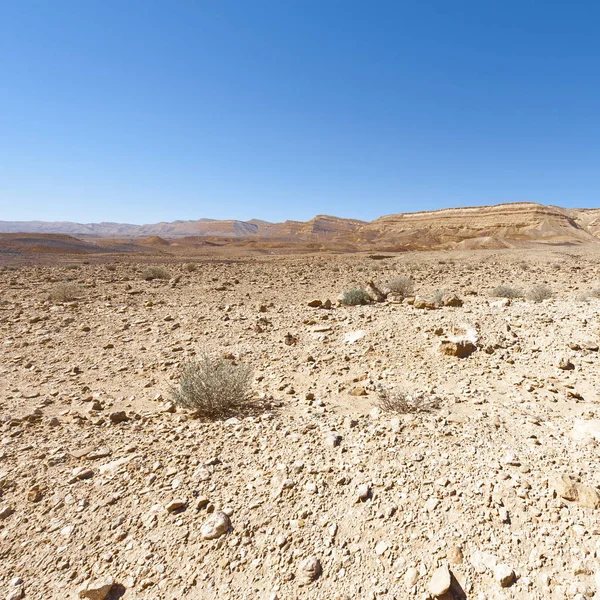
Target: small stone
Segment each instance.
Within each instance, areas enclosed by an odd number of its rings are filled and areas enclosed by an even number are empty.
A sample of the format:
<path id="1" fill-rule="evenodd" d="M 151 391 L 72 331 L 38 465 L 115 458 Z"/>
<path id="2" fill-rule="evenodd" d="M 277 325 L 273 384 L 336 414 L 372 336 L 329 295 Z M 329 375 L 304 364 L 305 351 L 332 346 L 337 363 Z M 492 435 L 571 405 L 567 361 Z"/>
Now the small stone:
<path id="1" fill-rule="evenodd" d="M 362 484 L 358 486 L 356 492 L 358 502 L 364 502 L 371 497 L 371 487 L 367 484 Z"/>
<path id="2" fill-rule="evenodd" d="M 9 516 L 14 512 L 14 509 L 8 504 L 2 504 L 4 505 L 0 505 L 0 519 L 3 520 L 7 518 Z"/>
<path id="3" fill-rule="evenodd" d="M 452 341 L 446 340 L 441 342 L 440 346 L 440 350 L 443 354 L 460 358 L 465 358 L 471 355 L 476 350 L 476 346 L 471 341 L 465 340 Z"/>
<path id="4" fill-rule="evenodd" d="M 206 540 L 216 539 L 227 533 L 231 527 L 231 522 L 228 515 L 224 511 L 219 511 L 215 513 L 205 521 L 200 530 L 201 537 Z"/>
<path id="5" fill-rule="evenodd" d="M 443 596 L 450 588 L 452 580 L 452 576 L 447 566 L 441 566 L 434 571 L 428 586 L 429 592 L 436 598 Z"/>
<path id="6" fill-rule="evenodd" d="M 503 563 L 494 566 L 494 578 L 503 588 L 508 587 L 515 581 L 515 573 L 511 567 Z"/>
<path id="7" fill-rule="evenodd" d="M 364 387 L 360 386 L 357 386 L 351 390 L 350 395 L 355 396 L 366 396 L 367 392 Z"/>
<path id="8" fill-rule="evenodd" d="M 299 585 L 308 585 L 317 579 L 322 574 L 322 567 L 319 559 L 315 556 L 310 556 L 301 563 L 297 577 Z"/>
<path id="9" fill-rule="evenodd" d="M 568 357 L 564 356 L 561 356 L 557 364 L 557 367 L 562 370 L 572 370 L 575 368 L 573 363 L 572 363 Z"/>
<path id="10" fill-rule="evenodd" d="M 129 420 L 129 418 L 126 413 L 125 411 L 117 411 L 110 413 L 109 417 L 111 422 L 115 424 L 118 424 Z"/>
<path id="11" fill-rule="evenodd" d="M 331 432 L 325 437 L 326 444 L 332 448 L 339 446 L 342 440 L 342 436 L 340 435 L 336 432 Z"/>
<path id="12" fill-rule="evenodd" d="M 376 544 L 375 549 L 375 553 L 379 556 L 383 555 L 388 550 L 389 546 L 389 545 L 385 540 L 381 540 Z"/>
<path id="13" fill-rule="evenodd" d="M 114 584 L 114 579 L 110 576 L 103 578 L 83 585 L 79 590 L 79 598 L 91 600 L 105 600 L 109 594 Z"/>
<path id="14" fill-rule="evenodd" d="M 169 502 L 166 506 L 166 510 L 171 513 L 179 510 L 186 506 L 187 502 L 185 499 L 174 499 Z"/>
<path id="15" fill-rule="evenodd" d="M 77 467 L 73 470 L 71 478 L 66 483 L 72 484 L 78 481 L 91 478 L 94 474 L 93 470 L 85 467 Z"/>
<path id="16" fill-rule="evenodd" d="M 309 307 L 321 307 L 322 305 L 322 301 L 317 299 L 311 301 L 309 301 L 308 304 Z"/>
<path id="17" fill-rule="evenodd" d="M 440 503 L 439 499 L 438 499 L 434 497 L 430 497 L 426 502 L 424 506 L 424 507 L 427 512 L 432 512 L 436 510 Z"/>
<path id="18" fill-rule="evenodd" d="M 450 563 L 455 565 L 462 564 L 463 560 L 463 554 L 461 548 L 457 546 L 450 546 L 447 551 L 447 558 Z"/>
<path id="19" fill-rule="evenodd" d="M 417 583 L 419 576 L 419 572 L 417 568 L 411 566 L 405 573 L 404 578 L 404 582 L 407 588 L 411 588 Z"/>

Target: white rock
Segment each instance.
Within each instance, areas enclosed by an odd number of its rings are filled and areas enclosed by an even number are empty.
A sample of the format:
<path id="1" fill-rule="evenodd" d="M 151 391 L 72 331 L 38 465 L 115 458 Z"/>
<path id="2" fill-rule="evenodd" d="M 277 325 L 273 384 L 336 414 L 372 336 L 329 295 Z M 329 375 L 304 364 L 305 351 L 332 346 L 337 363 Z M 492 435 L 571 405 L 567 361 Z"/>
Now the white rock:
<path id="1" fill-rule="evenodd" d="M 206 540 L 215 539 L 227 533 L 231 527 L 231 523 L 227 514 L 221 511 L 215 513 L 205 521 L 200 530 L 201 537 Z"/>
<path id="2" fill-rule="evenodd" d="M 110 576 L 85 584 L 79 589 L 79 598 L 91 600 L 104 600 L 110 592 L 114 584 L 114 579 Z"/>
<path id="3" fill-rule="evenodd" d="M 495 566 L 493 570 L 495 580 L 499 583 L 501 587 L 508 587 L 514 582 L 515 578 L 515 573 L 511 567 L 503 563 L 502 563 Z"/>

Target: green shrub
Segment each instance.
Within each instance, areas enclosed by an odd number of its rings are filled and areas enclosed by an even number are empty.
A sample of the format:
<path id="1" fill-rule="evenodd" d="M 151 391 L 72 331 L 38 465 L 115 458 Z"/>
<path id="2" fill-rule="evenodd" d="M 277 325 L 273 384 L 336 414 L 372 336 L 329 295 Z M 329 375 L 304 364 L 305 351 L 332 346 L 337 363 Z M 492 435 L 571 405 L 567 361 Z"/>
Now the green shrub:
<path id="1" fill-rule="evenodd" d="M 353 288 L 349 290 L 345 290 L 342 294 L 342 304 L 349 306 L 364 305 L 370 303 L 371 299 L 367 292 L 361 288 Z"/>

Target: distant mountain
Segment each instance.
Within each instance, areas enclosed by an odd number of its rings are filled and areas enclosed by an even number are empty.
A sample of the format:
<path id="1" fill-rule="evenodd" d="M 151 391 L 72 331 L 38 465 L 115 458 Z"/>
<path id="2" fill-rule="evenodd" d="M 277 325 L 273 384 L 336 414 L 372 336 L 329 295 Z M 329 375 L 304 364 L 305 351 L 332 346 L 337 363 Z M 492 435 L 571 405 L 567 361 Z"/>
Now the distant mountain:
<path id="1" fill-rule="evenodd" d="M 486 248 L 518 247 L 534 244 L 573 244 L 596 243 L 600 241 L 600 209 L 569 209 L 532 203 L 513 203 L 482 207 L 468 207 L 388 215 L 369 222 L 324 215 L 319 215 L 306 222 L 294 221 L 275 223 L 255 219 L 248 221 L 200 219 L 137 225 L 106 222 L 102 223 L 82 224 L 67 222 L 12 222 L 0 221 L 0 233 L 63 234 L 76 237 L 106 238 L 129 241 L 140 246 L 167 249 L 174 244 L 192 244 L 196 238 L 210 238 L 210 243 L 227 244 L 268 244 L 296 244 L 301 242 L 318 249 L 319 245 L 347 250 L 370 249 L 404 250 L 419 249 Z"/>

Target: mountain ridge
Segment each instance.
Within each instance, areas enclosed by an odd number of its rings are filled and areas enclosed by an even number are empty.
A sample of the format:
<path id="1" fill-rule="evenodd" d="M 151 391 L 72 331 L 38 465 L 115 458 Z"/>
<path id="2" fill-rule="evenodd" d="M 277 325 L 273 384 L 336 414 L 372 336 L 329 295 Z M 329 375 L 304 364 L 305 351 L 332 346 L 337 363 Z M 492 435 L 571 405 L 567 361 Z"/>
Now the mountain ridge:
<path id="1" fill-rule="evenodd" d="M 519 202 L 476 207 L 457 207 L 386 215 L 370 221 L 320 214 L 307 221 L 288 220 L 278 223 L 254 219 L 248 221 L 203 219 L 175 221 L 141 225 L 107 222 L 82 224 L 64 221 L 55 222 L 29 221 L 12 222 L 0 221 L 0 234 L 65 235 L 95 239 L 102 245 L 102 239 L 127 240 L 146 246 L 162 247 L 167 251 L 169 246 L 195 244 L 218 240 L 218 244 L 247 247 L 309 244 L 311 248 L 336 249 L 351 251 L 364 249 L 396 251 L 430 249 L 450 249 L 511 248 L 542 244 L 558 245 L 600 243 L 600 208 L 575 209 L 529 202 Z"/>

